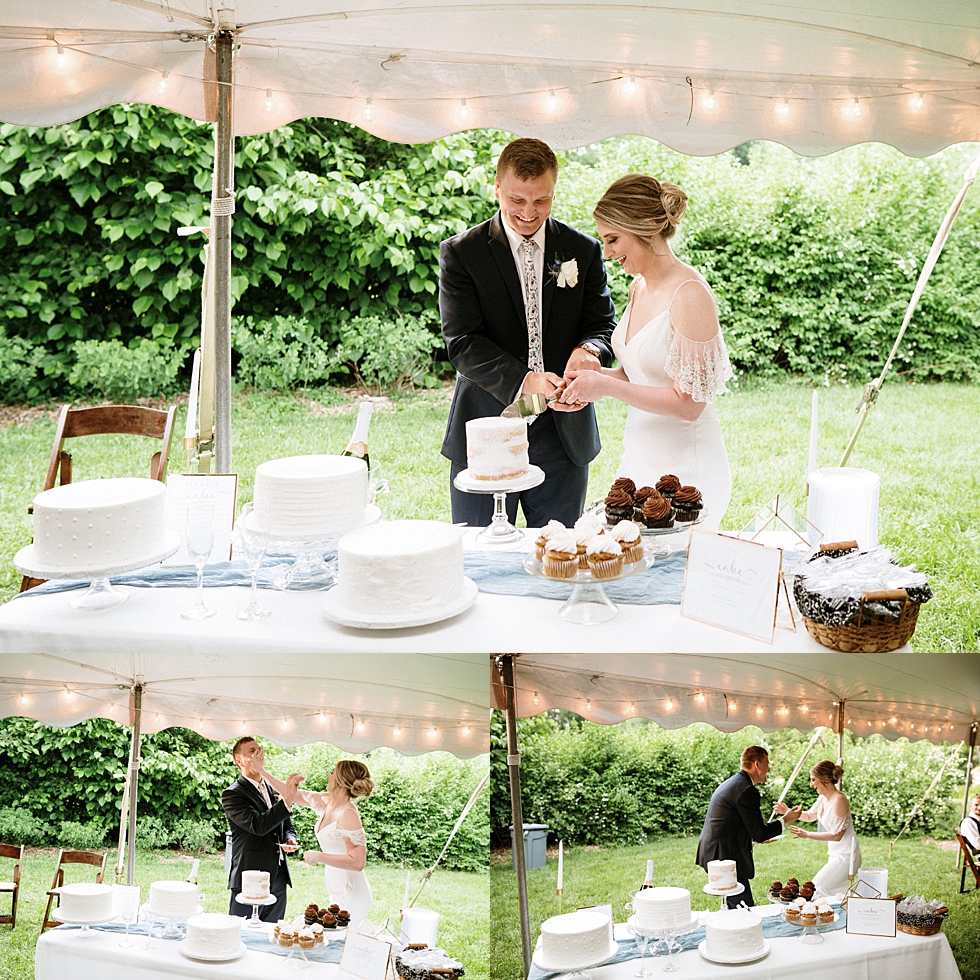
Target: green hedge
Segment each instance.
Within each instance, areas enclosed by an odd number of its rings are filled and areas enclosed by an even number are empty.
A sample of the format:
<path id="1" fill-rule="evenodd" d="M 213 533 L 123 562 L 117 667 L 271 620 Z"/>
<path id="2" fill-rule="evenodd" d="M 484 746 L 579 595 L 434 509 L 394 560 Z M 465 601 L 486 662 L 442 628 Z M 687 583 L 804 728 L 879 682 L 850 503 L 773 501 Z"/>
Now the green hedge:
<path id="1" fill-rule="evenodd" d="M 628 722 L 615 727 L 589 724 L 572 717 L 559 722 L 543 717 L 521 722 L 522 800 L 525 821 L 549 824 L 551 835 L 578 844 L 621 845 L 643 842 L 650 836 L 699 834 L 713 789 L 737 770 L 742 749 L 751 743 L 769 746 L 772 769 L 768 782 L 760 787 L 764 810 L 778 795 L 810 738 L 792 729 L 767 734 L 753 728 L 727 735 L 701 723 L 670 732 L 650 722 Z M 925 742 L 888 742 L 878 735 L 859 739 L 846 735 L 844 791 L 848 795 L 858 834 L 883 837 L 896 834 L 951 751 Z M 951 798 L 959 773 L 952 765 L 913 822 L 911 833 L 952 836 L 956 807 Z M 492 758 L 494 781 L 492 828 L 497 843 L 508 842 L 510 818 L 502 719 L 493 720 Z M 817 799 L 804 773 L 795 781 L 788 799 L 808 807 Z M 836 757 L 836 736 L 827 736 L 812 760 Z"/>
<path id="2" fill-rule="evenodd" d="M 129 746 L 129 730 L 102 718 L 59 730 L 22 717 L 0 720 L 0 839 L 37 846 L 62 843 L 88 848 L 115 841 Z M 416 866 L 429 865 L 438 855 L 467 799 L 486 770 L 486 757 L 463 761 L 441 751 L 410 759 L 384 748 L 361 757 L 370 767 L 377 789 L 359 805 L 368 838 L 370 859 Z M 138 842 L 147 847 L 183 846 L 185 850 L 210 850 L 221 846 L 227 823 L 221 808 L 221 791 L 238 776 L 230 757 L 231 742 L 213 742 L 185 729 L 169 729 L 142 739 Z M 307 775 L 306 788 L 324 790 L 330 772 L 342 753 L 333 746 L 317 743 L 297 749 L 282 749 L 265 742 L 270 771 L 286 776 L 293 770 Z M 486 871 L 489 839 L 489 799 L 485 792 L 459 831 L 444 861 L 450 870 Z M 295 808 L 295 821 L 304 848 L 316 848 L 312 810 Z"/>

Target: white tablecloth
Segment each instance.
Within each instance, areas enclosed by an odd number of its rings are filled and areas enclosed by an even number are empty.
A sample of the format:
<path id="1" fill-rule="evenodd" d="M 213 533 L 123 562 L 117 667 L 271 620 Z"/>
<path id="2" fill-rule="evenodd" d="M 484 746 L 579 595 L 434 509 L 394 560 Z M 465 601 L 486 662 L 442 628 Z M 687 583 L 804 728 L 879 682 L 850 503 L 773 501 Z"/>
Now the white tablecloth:
<path id="1" fill-rule="evenodd" d="M 559 601 L 479 593 L 473 608 L 449 620 L 421 628 L 397 630 L 354 630 L 332 624 L 322 610 L 324 593 L 261 590 L 261 603 L 273 613 L 262 621 L 242 622 L 235 616 L 248 603 L 248 590 L 240 587 L 207 589 L 206 600 L 219 614 L 200 623 L 181 620 L 180 612 L 194 605 L 193 590 L 176 588 L 134 589 L 126 603 L 100 611 L 77 610 L 71 607 L 72 592 L 17 598 L 0 607 L 0 653 L 212 653 L 241 651 L 314 653 L 391 652 L 466 652 L 494 654 L 506 652 L 657 652 L 702 653 L 722 651 L 755 653 L 778 652 L 825 652 L 809 635 L 798 617 L 796 633 L 776 629 L 772 645 L 682 617 L 677 605 L 619 605 L 619 615 L 605 624 L 586 626 L 567 624 L 559 618 Z M 465 544 L 471 547 L 474 535 L 469 531 Z M 531 534 L 523 547 L 531 549 Z"/>
<path id="2" fill-rule="evenodd" d="M 35 980 L 160 980 L 167 977 L 213 980 L 217 978 L 235 978 L 239 980 L 296 980 L 297 975 L 306 980 L 342 980 L 352 975 L 341 971 L 338 965 L 314 963 L 300 971 L 286 965 L 286 957 L 249 949 L 241 958 L 227 963 L 208 963 L 189 959 L 179 952 L 177 941 L 155 940 L 156 949 L 142 950 L 145 936 L 133 936 L 134 947 L 119 948 L 120 934 L 96 932 L 83 937 L 79 930 L 54 929 L 47 932 L 38 939 L 35 962 Z"/>
<path id="3" fill-rule="evenodd" d="M 824 942 L 817 945 L 804 945 L 795 938 L 778 938 L 770 940 L 770 954 L 754 963 L 737 966 L 715 964 L 704 959 L 696 949 L 674 955 L 681 980 L 706 980 L 719 977 L 741 980 L 962 980 L 946 937 L 941 933 L 931 937 L 912 936 L 899 932 L 895 938 L 886 938 L 850 935 L 840 930 L 823 934 Z M 594 969 L 593 980 L 631 980 L 637 968 L 638 959 Z M 662 955 L 652 959 L 657 968 L 656 977 L 662 977 L 660 968 L 667 958 Z M 616 925 L 616 939 L 628 938 L 623 925 Z"/>

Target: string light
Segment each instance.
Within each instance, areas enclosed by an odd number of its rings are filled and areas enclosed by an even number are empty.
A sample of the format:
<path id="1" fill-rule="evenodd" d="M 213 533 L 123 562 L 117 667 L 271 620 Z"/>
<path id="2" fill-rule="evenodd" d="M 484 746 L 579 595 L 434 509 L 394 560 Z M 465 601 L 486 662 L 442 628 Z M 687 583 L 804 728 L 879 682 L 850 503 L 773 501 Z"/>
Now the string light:
<path id="1" fill-rule="evenodd" d="M 393 731 L 393 734 L 396 739 L 401 737 L 402 731 L 401 727 L 396 726 Z"/>
<path id="2" fill-rule="evenodd" d="M 377 117 L 377 108 L 374 106 L 371 98 L 367 98 L 364 106 L 361 111 L 361 116 L 364 121 L 371 122 Z"/>
<path id="3" fill-rule="evenodd" d="M 841 110 L 842 114 L 850 118 L 856 119 L 860 117 L 863 110 L 859 100 L 856 96 L 853 101 L 844 103 Z"/>
<path id="4" fill-rule="evenodd" d="M 707 92 L 702 94 L 701 99 L 702 108 L 708 111 L 713 111 L 717 105 L 717 100 L 712 87 Z"/>
<path id="5" fill-rule="evenodd" d="M 366 724 L 362 721 L 358 721 L 356 725 L 356 730 L 359 732 L 364 732 L 366 728 Z"/>
<path id="6" fill-rule="evenodd" d="M 698 692 L 700 693 L 696 694 L 694 700 L 698 703 L 703 705 L 706 701 L 706 697 L 702 692 Z"/>
<path id="7" fill-rule="evenodd" d="M 784 717 L 789 715 L 789 709 L 784 706 L 780 706 L 777 710 L 777 714 Z"/>
<path id="8" fill-rule="evenodd" d="M 761 717 L 764 713 L 764 708 L 762 705 L 758 705 L 756 709 L 756 714 Z"/>
<path id="9" fill-rule="evenodd" d="M 549 95 L 546 104 L 547 111 L 551 113 L 556 113 L 558 110 L 559 102 L 554 89 L 549 89 Z"/>
<path id="10" fill-rule="evenodd" d="M 897 724 L 897 718 L 893 716 L 889 719 L 889 723 L 893 725 Z"/>
<path id="11" fill-rule="evenodd" d="M 22 693 L 19 698 L 20 703 L 24 705 L 28 704 L 29 699 L 26 693 Z"/>
<path id="12" fill-rule="evenodd" d="M 592 711 L 592 707 L 591 700 L 587 698 L 586 709 L 589 713 L 590 712 Z"/>
<path id="13" fill-rule="evenodd" d="M 267 88 L 264 104 L 265 110 L 267 113 L 271 113 L 274 109 L 275 105 L 273 100 L 271 88 Z"/>
<path id="14" fill-rule="evenodd" d="M 729 703 L 729 711 L 732 713 L 736 713 L 738 709 L 738 704 L 736 700 L 730 700 Z"/>
<path id="15" fill-rule="evenodd" d="M 459 123 L 463 124 L 467 124 L 471 121 L 473 113 L 471 108 L 468 106 L 466 98 L 460 98 L 460 104 L 456 111 L 456 118 Z"/>
<path id="16" fill-rule="evenodd" d="M 154 714 L 154 719 L 156 723 L 160 723 L 161 717 L 159 713 Z"/>
<path id="17" fill-rule="evenodd" d="M 462 731 L 462 735 L 465 737 L 469 737 L 471 733 L 471 729 L 470 726 L 463 726 Z"/>
<path id="18" fill-rule="evenodd" d="M 665 704 L 665 711 L 669 712 L 673 711 L 674 707 L 674 702 L 672 699 L 668 699 Z"/>
<path id="19" fill-rule="evenodd" d="M 625 86 L 625 91 L 627 96 L 631 97 L 636 95 L 638 88 L 635 76 L 631 75 L 626 79 Z"/>
<path id="20" fill-rule="evenodd" d="M 62 43 L 56 43 L 56 52 L 59 57 L 63 57 L 65 54 L 65 49 Z"/>
<path id="21" fill-rule="evenodd" d="M 776 103 L 774 110 L 776 117 L 780 120 L 785 120 L 789 117 L 791 110 L 788 99 L 784 99 L 780 102 Z"/>
<path id="22" fill-rule="evenodd" d="M 635 714 L 636 710 L 635 705 L 635 703 L 631 701 L 629 707 L 629 713 L 631 714 Z"/>
<path id="23" fill-rule="evenodd" d="M 70 689 L 66 689 L 66 695 L 65 693 L 66 700 L 71 701 L 75 698 L 75 693 Z"/>
<path id="24" fill-rule="evenodd" d="M 317 720 L 321 725 L 327 723 L 327 718 L 323 711 L 321 710 L 317 712 Z"/>
<path id="25" fill-rule="evenodd" d="M 162 94 L 168 90 L 169 86 L 169 71 L 166 70 L 162 72 L 162 76 L 157 85 L 157 91 Z"/>
<path id="26" fill-rule="evenodd" d="M 924 99 L 922 91 L 909 95 L 907 102 L 910 112 L 917 113 L 924 107 Z"/>
<path id="27" fill-rule="evenodd" d="M 800 706 L 800 712 L 803 714 L 807 714 L 809 709 L 808 704 L 804 704 Z"/>
<path id="28" fill-rule="evenodd" d="M 242 720 L 241 723 L 240 727 L 243 732 L 247 729 L 247 724 L 246 720 Z"/>

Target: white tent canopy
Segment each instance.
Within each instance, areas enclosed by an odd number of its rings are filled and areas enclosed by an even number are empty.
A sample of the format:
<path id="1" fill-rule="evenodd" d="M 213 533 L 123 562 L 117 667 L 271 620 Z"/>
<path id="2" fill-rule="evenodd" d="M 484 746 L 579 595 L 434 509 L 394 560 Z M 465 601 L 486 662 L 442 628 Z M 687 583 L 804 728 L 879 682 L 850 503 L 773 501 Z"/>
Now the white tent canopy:
<path id="1" fill-rule="evenodd" d="M 685 655 L 589 654 L 513 655 L 518 716 L 531 716 L 552 708 L 567 709 L 600 724 L 615 724 L 633 717 L 647 717 L 672 730 L 701 720 L 730 733 L 752 724 L 766 731 L 792 727 L 806 731 L 822 725 L 834 727 L 840 702 L 844 703 L 844 726 L 859 736 L 877 732 L 887 738 L 927 739 L 933 742 L 969 740 L 971 727 L 980 721 L 980 657 L 974 654 L 912 655 L 827 654 L 814 657 L 789 654 L 716 654 L 693 657 Z M 492 670 L 496 707 L 505 707 L 497 669 Z"/>
<path id="2" fill-rule="evenodd" d="M 70 726 L 88 718 L 105 717 L 131 726 L 133 690 L 142 684 L 142 732 L 146 734 L 174 726 L 189 728 L 211 739 L 233 739 L 245 734 L 260 734 L 283 746 L 325 740 L 347 751 L 360 753 L 385 744 L 408 756 L 441 749 L 465 758 L 489 752 L 489 695 L 484 654 L 360 654 L 350 657 L 312 658 L 307 655 L 262 655 L 246 653 L 202 655 L 87 654 L 82 657 L 30 654 L 0 655 L 0 717 L 27 716 L 54 726 Z"/>
<path id="3" fill-rule="evenodd" d="M 534 3 L 523 0 L 344 0 L 46 0 L 42 3 L 0 0 L 0 120 L 41 127 L 68 121 L 104 106 L 127 101 L 155 103 L 198 119 L 215 119 L 214 52 L 207 39 L 220 29 L 234 36 L 234 134 L 261 133 L 303 116 L 325 116 L 354 123 L 389 141 L 422 142 L 474 127 L 499 128 L 568 148 L 626 132 L 651 136 L 686 154 L 714 154 L 750 139 L 776 140 L 803 154 L 819 154 L 862 141 L 884 141 L 911 155 L 928 155 L 953 142 L 980 140 L 980 7 L 975 0 L 813 0 L 805 4 L 779 0 L 700 0 Z"/>

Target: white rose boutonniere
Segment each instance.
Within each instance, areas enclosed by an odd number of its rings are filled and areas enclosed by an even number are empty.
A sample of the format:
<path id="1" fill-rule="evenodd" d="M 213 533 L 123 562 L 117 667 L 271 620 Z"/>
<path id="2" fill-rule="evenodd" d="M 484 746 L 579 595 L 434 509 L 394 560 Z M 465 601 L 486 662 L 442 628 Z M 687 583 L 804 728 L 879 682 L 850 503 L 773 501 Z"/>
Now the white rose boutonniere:
<path id="1" fill-rule="evenodd" d="M 578 281 L 578 271 L 577 260 L 573 259 L 568 261 L 563 261 L 557 258 L 551 263 L 550 273 L 556 279 L 556 283 L 559 288 L 574 287 Z"/>

